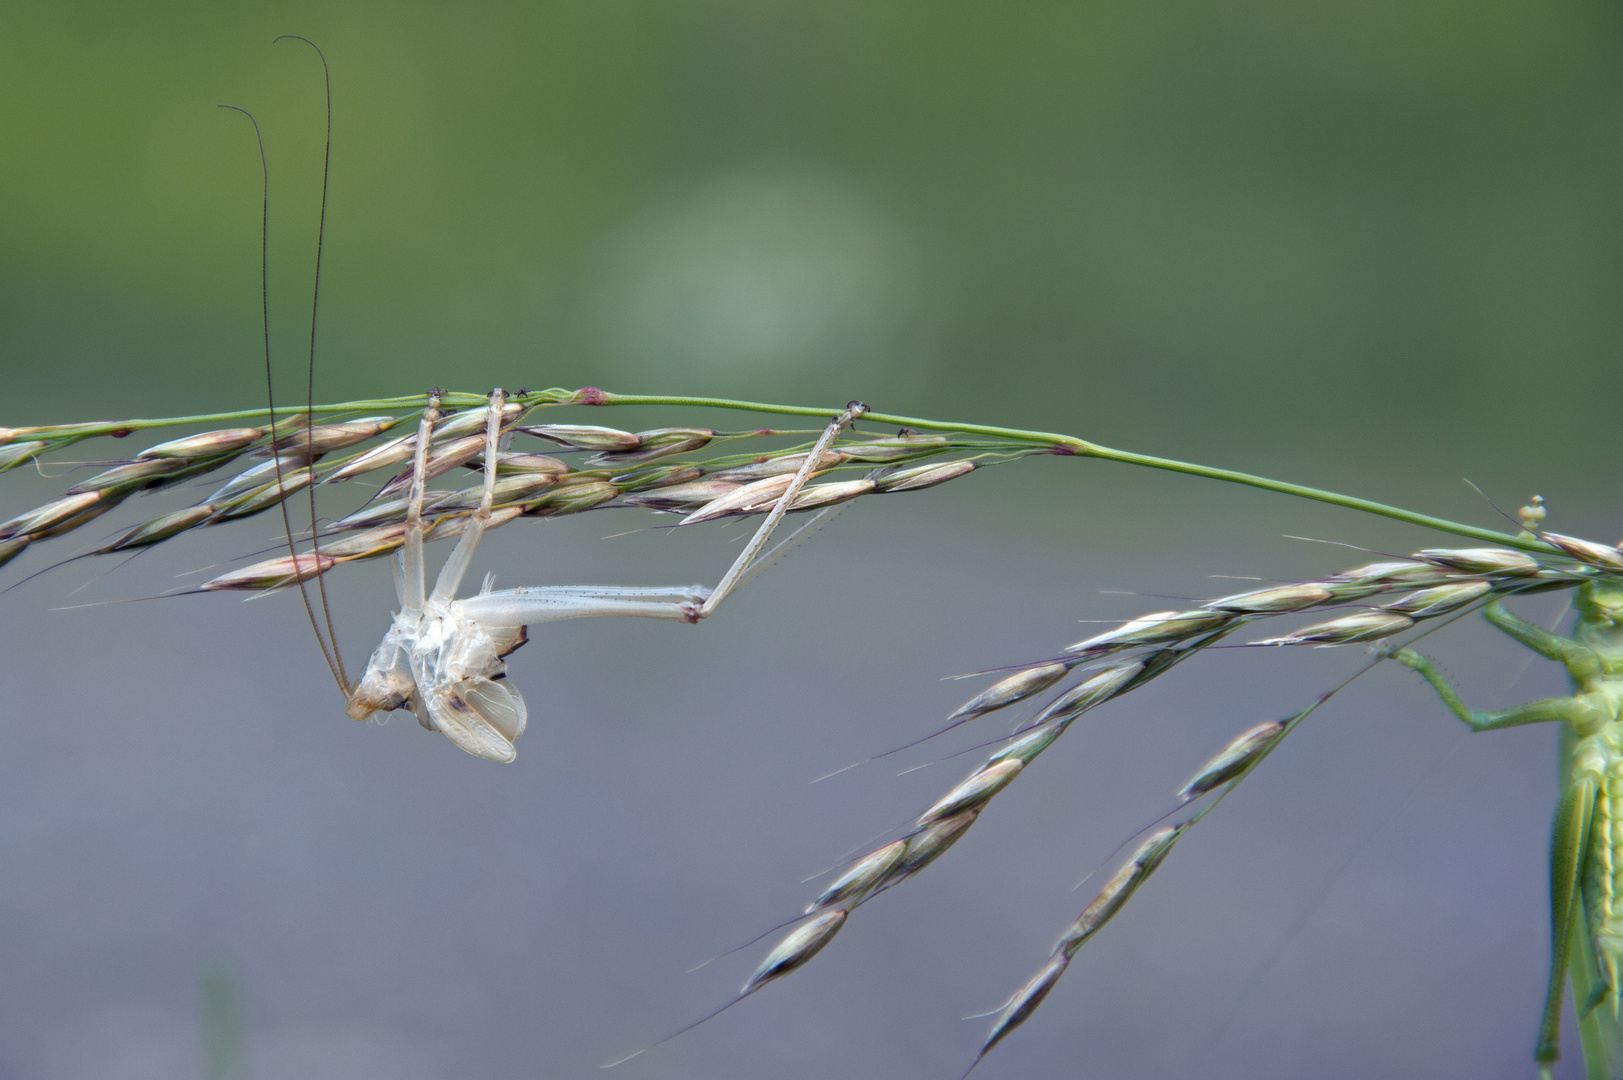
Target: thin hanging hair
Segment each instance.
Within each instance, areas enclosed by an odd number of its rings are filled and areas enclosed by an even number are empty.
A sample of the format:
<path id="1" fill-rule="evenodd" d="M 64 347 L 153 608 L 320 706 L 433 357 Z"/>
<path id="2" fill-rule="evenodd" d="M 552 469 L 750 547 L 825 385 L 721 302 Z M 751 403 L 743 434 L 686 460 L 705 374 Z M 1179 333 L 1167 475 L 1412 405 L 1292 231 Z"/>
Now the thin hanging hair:
<path id="1" fill-rule="evenodd" d="M 221 108 L 239 112 L 248 118 L 254 129 L 261 162 L 262 179 L 261 250 L 261 284 L 262 318 L 267 398 L 271 419 L 271 440 L 270 449 L 278 489 L 284 481 L 280 455 L 276 448 L 277 434 L 268 305 L 268 208 L 269 178 L 268 161 L 259 124 L 253 114 L 241 106 L 221 104 Z M 303 580 L 299 580 L 297 553 L 292 533 L 290 516 L 284 499 L 280 504 L 289 555 L 292 560 L 293 572 L 308 617 L 330 671 L 336 681 L 348 691 L 347 686 L 323 636 Z"/>

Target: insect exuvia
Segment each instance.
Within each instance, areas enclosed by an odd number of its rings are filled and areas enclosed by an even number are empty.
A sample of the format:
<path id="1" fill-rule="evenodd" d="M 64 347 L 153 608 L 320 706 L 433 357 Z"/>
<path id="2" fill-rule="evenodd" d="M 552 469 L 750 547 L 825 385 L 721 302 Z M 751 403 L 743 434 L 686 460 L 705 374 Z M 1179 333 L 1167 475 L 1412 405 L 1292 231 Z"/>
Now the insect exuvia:
<path id="1" fill-rule="evenodd" d="M 316 578 L 348 562 L 398 555 L 400 612 L 349 702 L 352 715 L 408 706 L 459 746 L 485 758 L 509 759 L 528 712 L 501 665 L 528 622 L 602 614 L 694 618 L 749 575 L 751 547 L 712 595 L 702 588 L 528 587 L 454 597 L 484 533 L 524 518 L 556 517 L 630 503 L 689 515 L 770 514 L 759 541 L 785 512 L 928 486 L 1034 452 L 1122 460 L 1325 499 L 1322 493 L 1212 469 L 1124 454 L 1070 436 L 879 415 L 883 433 L 822 428 L 839 410 L 758 405 L 759 410 L 814 417 L 819 441 L 748 453 L 758 432 L 701 429 L 691 409 L 733 407 L 740 402 L 576 391 L 486 395 L 476 391 L 195 421 L 209 431 L 144 449 L 0 527 L 0 558 L 10 558 L 80 528 L 130 497 L 206 475 L 249 453 L 264 459 L 209 495 L 96 544 L 98 552 L 129 552 L 272 508 L 296 490 L 339 491 L 338 484 L 411 459 L 374 501 L 316 532 L 313 547 L 211 579 L 205 591 L 258 590 Z M 1001 678 L 950 716 L 954 724 L 1006 709 L 1031 709 L 964 779 L 911 808 L 907 824 L 807 890 L 805 921 L 787 933 L 743 985 L 748 996 L 848 944 L 852 916 L 878 915 L 866 903 L 924 871 L 1005 810 L 1047 750 L 1080 719 L 1191 659 L 1234 644 L 1372 646 L 1427 676 L 1452 709 L 1476 728 L 1559 720 L 1573 731 L 1556 831 L 1553 964 L 1536 1050 L 1544 1063 L 1557 1052 L 1554 1018 L 1566 977 L 1581 983 L 1576 1002 L 1588 1036 L 1613 1017 L 1617 938 L 1615 833 L 1617 550 L 1544 531 L 1533 519 L 1525 535 L 1494 533 L 1398 513 L 1403 520 L 1463 532 L 1475 546 L 1439 547 L 1302 582 L 1270 583 L 1213 600 L 1182 603 L 1070 644 Z M 1078 897 L 1071 923 L 1056 920 L 1046 940 L 1000 941 L 1030 958 L 1028 978 L 984 987 L 989 998 L 1010 994 L 988 1033 L 964 1041 L 962 1065 L 996 1050 L 982 1068 L 992 1071 L 1022 1028 L 1080 981 L 1086 943 L 1103 940 L 1156 876 L 1202 839 L 1189 828 L 1257 769 L 1313 711 L 1278 720 L 1260 716 L 1212 759 L 1190 747 L 1188 784 L 1167 796 L 1174 816 L 1135 839 L 1092 898 Z M 1576 693 L 1491 715 L 1473 713 L 1418 651 L 1397 639 L 1489 605 L 1493 625 L 1571 670 Z M 5 429 L 0 464 L 18 466 L 110 433 L 160 429 L 178 419 Z M 661 407 L 675 426 L 638 432 L 545 420 L 527 409 Z M 1498 605 L 1526 593 L 1569 589 L 1577 596 L 1578 624 L 1566 638 L 1541 630 Z M 459 538 L 432 592 L 421 550 L 425 539 Z M 628 1045 L 688 1018 L 667 1009 L 622 1037 Z M 430 492 L 429 483 L 465 468 L 478 483 Z M 1310 625 L 1263 633 L 1252 625 L 1298 614 Z M 544 439 L 556 454 L 503 445 L 508 436 Z M 366 442 L 404 423 L 417 432 L 368 449 Z M 498 564 L 503 579 L 527 580 L 531 567 Z M 599 1062 L 623 1048 L 607 1042 L 588 1049 Z M 910 905 L 915 886 L 885 904 Z"/>

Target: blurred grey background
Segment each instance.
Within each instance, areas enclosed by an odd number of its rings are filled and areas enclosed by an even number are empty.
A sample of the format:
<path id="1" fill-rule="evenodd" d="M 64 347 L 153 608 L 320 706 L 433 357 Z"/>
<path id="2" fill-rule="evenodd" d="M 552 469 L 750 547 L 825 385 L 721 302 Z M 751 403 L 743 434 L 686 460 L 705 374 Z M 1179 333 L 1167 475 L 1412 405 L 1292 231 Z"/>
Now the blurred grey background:
<path id="1" fill-rule="evenodd" d="M 1508 507 L 1540 490 L 1557 529 L 1612 542 L 1620 536 L 1615 440 L 1623 304 L 1623 43 L 1616 8 L 1598 4 L 867 4 L 407 4 L 8 4 L 0 13 L 0 423 L 15 425 L 252 407 L 259 402 L 258 161 L 239 103 L 264 124 L 272 171 L 271 286 L 278 373 L 289 392 L 300 381 L 320 166 L 321 78 L 314 56 L 274 34 L 309 34 L 332 61 L 335 114 L 318 397 L 331 400 L 500 384 L 755 397 L 1060 430 L 1110 445 L 1276 475 L 1494 527 L 1467 477 Z M 191 538 L 118 569 L 82 561 L 0 597 L 6 749 L 0 761 L 0 1078 L 200 1077 L 199 973 L 229 969 L 240 983 L 249 1073 L 256 1080 L 581 1077 L 727 1000 L 766 945 L 686 976 L 684 969 L 795 912 L 820 886 L 799 881 L 932 800 L 969 762 L 894 775 L 1008 729 L 1003 720 L 812 786 L 812 777 L 924 734 L 979 685 L 940 677 L 1041 657 L 1110 620 L 1246 587 L 1213 575 L 1308 578 L 1365 558 L 1288 533 L 1402 553 L 1446 539 L 1285 498 L 1079 460 L 1041 459 L 853 509 L 699 628 L 601 622 L 540 631 L 512 665 L 534 717 L 514 767 L 477 762 L 399 718 L 383 728 L 347 722 L 293 597 L 184 599 L 62 610 L 163 592 L 181 575 L 274 542 L 272 517 Z M 1378 670 L 1326 707 L 1195 832 L 977 1077 L 1526 1077 L 1546 961 L 1545 856 L 1555 733 L 1532 729 L 1471 738 L 1412 677 Z M 1242 728 L 1296 711 L 1358 664 L 1353 650 L 1211 653 L 1073 728 L 930 872 L 863 909 L 811 967 L 616 1073 L 622 1077 L 955 1077 L 973 1057 L 991 1009 L 1026 978 L 1092 892 L 1069 888 L 1158 813 L 1197 765 Z M 715 581 L 742 537 L 738 527 L 654 533 L 652 518 L 621 511 L 501 530 L 479 560 L 505 583 Z M 1557 673 L 1479 627 L 1429 638 L 1474 705 L 1495 707 L 1561 691 Z M 343 645 L 358 666 L 388 623 L 389 576 L 375 563 L 334 576 Z M 0 480 L 0 516 L 46 501 L 72 480 L 61 470 Z M 750 416 L 581 412 L 578 422 L 746 426 Z M 5 586 L 52 561 L 47 547 L 0 571 Z"/>

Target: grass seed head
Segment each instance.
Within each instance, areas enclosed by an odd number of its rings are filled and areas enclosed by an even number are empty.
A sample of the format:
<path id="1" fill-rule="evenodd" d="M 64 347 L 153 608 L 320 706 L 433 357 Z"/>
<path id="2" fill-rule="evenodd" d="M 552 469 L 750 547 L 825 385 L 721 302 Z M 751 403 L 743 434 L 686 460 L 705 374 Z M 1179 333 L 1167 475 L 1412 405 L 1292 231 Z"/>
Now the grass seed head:
<path id="1" fill-rule="evenodd" d="M 1318 585 L 1304 584 L 1262 589 L 1233 595 L 1208 602 L 1205 606 L 1213 610 L 1252 614 L 1266 614 L 1296 611 L 1327 602 L 1334 597 L 1331 591 Z"/>
<path id="2" fill-rule="evenodd" d="M 1614 547 L 1560 534 L 1546 532 L 1539 534 L 1539 538 L 1556 547 L 1565 553 L 1584 562 L 1611 570 L 1623 570 L 1623 552 Z"/>
<path id="3" fill-rule="evenodd" d="M 395 465 L 413 456 L 415 444 L 415 435 L 408 435 L 390 441 L 355 456 L 326 477 L 323 483 L 338 483 L 369 472 Z"/>
<path id="4" fill-rule="evenodd" d="M 703 474 L 703 469 L 697 466 L 669 465 L 636 470 L 612 476 L 611 481 L 623 492 L 637 492 L 686 483 L 699 479 Z"/>
<path id="5" fill-rule="evenodd" d="M 321 545 L 320 553 L 337 561 L 355 561 L 387 554 L 403 545 L 407 526 L 403 521 L 379 526 Z"/>
<path id="6" fill-rule="evenodd" d="M 962 705 L 947 718 L 949 722 L 975 717 L 1020 701 L 1046 689 L 1065 675 L 1070 668 L 1065 663 L 1050 663 L 1018 672 L 999 681 Z"/>
<path id="7" fill-rule="evenodd" d="M 4 471 L 22 464 L 32 459 L 49 445 L 44 441 L 28 441 L 9 445 L 0 446 L 0 471 Z"/>
<path id="8" fill-rule="evenodd" d="M 848 910 L 885 879 L 905 853 L 908 841 L 899 839 L 865 856 L 831 883 L 805 910 L 808 915 L 830 908 L 843 908 Z"/>
<path id="9" fill-rule="evenodd" d="M 1469 581 L 1418 590 L 1398 600 L 1380 605 L 1381 609 L 1406 615 L 1416 619 L 1433 617 L 1456 609 L 1488 593 L 1492 587 L 1487 581 Z"/>
<path id="10" fill-rule="evenodd" d="M 745 512 L 756 504 L 774 499 L 782 495 L 794 478 L 791 473 L 771 476 L 742 485 L 705 504 L 682 519 L 680 525 L 688 525 Z"/>
<path id="11" fill-rule="evenodd" d="M 1190 826 L 1188 822 L 1158 830 L 1142 843 L 1129 861 L 1118 870 L 1063 935 L 1055 947 L 1055 954 L 1071 958 L 1084 942 L 1101 928 L 1121 909 L 1136 890 L 1157 868 L 1183 833 Z"/>
<path id="12" fill-rule="evenodd" d="M 556 488 L 525 504 L 524 512 L 533 516 L 559 516 L 586 511 L 618 497 L 621 491 L 609 481 L 593 481 Z"/>
<path id="13" fill-rule="evenodd" d="M 857 479 L 803 487 L 787 507 L 791 511 L 806 510 L 845 502 L 875 490 L 875 481 L 868 479 Z M 770 499 L 749 508 L 751 512 L 769 512 L 776 500 Z"/>
<path id="14" fill-rule="evenodd" d="M 1069 957 L 1061 953 L 1052 956 L 1027 983 L 1019 989 L 998 1015 L 977 1057 L 984 1057 L 1000 1042 L 1028 1019 L 1040 1005 L 1064 973 L 1069 962 Z"/>
<path id="15" fill-rule="evenodd" d="M 1107 667 L 1075 686 L 1050 703 L 1035 719 L 1034 724 L 1074 716 L 1098 705 L 1119 693 L 1145 670 L 1143 661 L 1130 661 Z"/>
<path id="16" fill-rule="evenodd" d="M 424 482 L 466 463 L 483 451 L 485 440 L 484 435 L 468 435 L 447 442 L 432 449 L 428 456 L 423 476 Z M 413 481 L 412 470 L 408 469 L 391 480 L 381 488 L 376 497 L 382 499 L 391 498 L 410 488 Z"/>
<path id="17" fill-rule="evenodd" d="M 894 472 L 877 479 L 878 490 L 885 493 L 924 489 L 955 479 L 972 471 L 978 467 L 976 462 L 968 460 L 955 461 L 922 465 Z"/>
<path id="18" fill-rule="evenodd" d="M 1228 621 L 1231 616 L 1224 612 L 1201 609 L 1181 612 L 1159 612 L 1137 617 L 1117 628 L 1066 647 L 1064 651 L 1070 653 L 1094 652 L 1147 645 L 1175 642 L 1215 628 Z"/>
<path id="19" fill-rule="evenodd" d="M 502 477 L 496 480 L 493 490 L 493 505 L 526 502 L 557 482 L 556 475 L 544 473 L 529 473 Z M 433 510 L 476 509 L 482 500 L 484 488 L 482 483 L 458 491 L 435 501 L 432 505 Z"/>
<path id="20" fill-rule="evenodd" d="M 768 955 L 740 991 L 740 997 L 753 993 L 765 985 L 802 967 L 829 943 L 845 923 L 848 912 L 842 909 L 834 909 L 818 914 L 789 933 Z"/>
<path id="21" fill-rule="evenodd" d="M 0 524 L 0 539 L 6 539 L 17 535 L 42 533 L 56 525 L 78 516 L 104 499 L 108 493 L 101 491 L 88 491 L 64 496 Z"/>
<path id="22" fill-rule="evenodd" d="M 1018 757 L 1001 757 L 992 761 L 958 784 L 919 817 L 916 824 L 923 826 L 957 815 L 968 809 L 981 807 L 1016 778 L 1024 767 L 1024 761 Z"/>
<path id="23" fill-rule="evenodd" d="M 318 556 L 311 551 L 294 556 L 283 556 L 258 563 L 243 569 L 218 576 L 198 586 L 202 591 L 266 591 L 306 581 L 335 566 L 335 560 L 324 553 Z"/>
<path id="24" fill-rule="evenodd" d="M 1027 765 L 1064 732 L 1065 722 L 1050 722 L 1032 728 L 1010 743 L 995 755 L 992 760 L 1016 759 Z"/>
<path id="25" fill-rule="evenodd" d="M 625 499 L 626 504 L 658 510 L 681 512 L 698 510 L 725 495 L 739 489 L 740 484 L 712 478 L 678 483 L 649 492 L 633 495 Z"/>
<path id="26" fill-rule="evenodd" d="M 809 452 L 772 456 L 744 465 L 732 467 L 714 472 L 711 478 L 738 483 L 746 483 L 765 478 L 797 473 L 809 455 Z M 840 450 L 829 450 L 824 452 L 817 465 L 818 470 L 830 468 L 847 461 L 847 455 Z"/>
<path id="27" fill-rule="evenodd" d="M 227 502 L 222 506 L 219 498 L 211 497 L 209 502 L 217 508 L 211 520 L 216 521 L 236 520 L 257 514 L 278 504 L 311 484 L 314 478 L 314 471 L 309 466 L 284 472 L 280 480 L 273 480 L 254 489 L 234 500 Z"/>
<path id="28" fill-rule="evenodd" d="M 972 807 L 954 816 L 934 821 L 908 838 L 903 855 L 880 883 L 886 887 L 897 884 L 923 869 L 947 851 L 977 819 L 981 807 Z"/>
<path id="29" fill-rule="evenodd" d="M 488 425 L 488 408 L 480 407 L 465 410 L 459 413 L 442 413 L 434 426 L 431 442 L 438 443 L 476 433 L 482 433 Z M 514 403 L 506 403 L 502 408 L 501 426 L 505 427 L 519 417 L 525 410 L 524 406 Z"/>
<path id="30" fill-rule="evenodd" d="M 588 464 L 621 467 L 640 464 L 700 449 L 707 445 L 717 434 L 713 429 L 676 427 L 657 429 L 635 433 L 641 444 L 634 449 L 599 453 L 588 459 Z"/>
<path id="31" fill-rule="evenodd" d="M 844 444 L 841 448 L 848 460 L 866 463 L 886 463 L 940 451 L 949 447 L 949 440 L 944 436 L 924 436 L 903 435 Z"/>
<path id="32" fill-rule="evenodd" d="M 0 541 L 0 566 L 4 566 L 22 552 L 32 541 L 32 537 L 25 534 Z"/>
<path id="33" fill-rule="evenodd" d="M 1243 733 L 1205 764 L 1193 779 L 1179 791 L 1177 797 L 1181 804 L 1201 797 L 1238 776 L 1264 753 L 1271 748 L 1287 727 L 1284 721 L 1274 721 L 1257 726 Z"/>
<path id="34" fill-rule="evenodd" d="M 66 494 L 71 495 L 89 491 L 121 491 L 131 492 L 150 485 L 152 481 L 190 468 L 191 460 L 183 458 L 150 458 L 136 460 L 101 472 L 69 488 Z"/>
<path id="35" fill-rule="evenodd" d="M 392 416 L 378 416 L 336 423 L 311 426 L 278 438 L 267 449 L 257 452 L 264 456 L 273 451 L 304 454 L 315 458 L 339 449 L 343 449 L 379 435 L 399 423 L 399 418 Z"/>
<path id="36" fill-rule="evenodd" d="M 154 445 L 137 454 L 137 460 L 168 457 L 185 458 L 220 455 L 246 449 L 265 435 L 264 429 L 254 427 L 246 427 L 205 432 Z"/>
<path id="37" fill-rule="evenodd" d="M 638 435 L 617 429 L 592 425 L 536 425 L 517 427 L 516 431 L 575 449 L 603 452 L 628 451 L 638 449 L 642 440 Z"/>
<path id="38" fill-rule="evenodd" d="M 543 454 L 525 453 L 499 453 L 497 459 L 497 476 L 541 473 L 555 475 L 561 475 L 570 471 L 570 466 L 558 458 Z M 467 463 L 466 468 L 482 471 L 484 464 L 484 456 L 482 452 Z"/>
<path id="39" fill-rule="evenodd" d="M 1414 620 L 1406 615 L 1384 611 L 1367 611 L 1312 625 L 1280 637 L 1256 641 L 1249 644 L 1261 646 L 1313 644 L 1321 646 L 1333 646 L 1380 639 L 1403 631 L 1414 625 Z"/>
<path id="40" fill-rule="evenodd" d="M 184 508 L 155 518 L 134 527 L 118 539 L 99 549 L 97 553 L 107 553 L 154 544 L 174 536 L 206 521 L 214 515 L 215 508 L 207 504 Z"/>
<path id="41" fill-rule="evenodd" d="M 1422 557 L 1448 567 L 1474 574 L 1517 576 L 1530 576 L 1542 569 L 1538 561 L 1526 553 L 1503 548 L 1475 548 L 1471 549 L 1425 549 L 1418 553 Z"/>

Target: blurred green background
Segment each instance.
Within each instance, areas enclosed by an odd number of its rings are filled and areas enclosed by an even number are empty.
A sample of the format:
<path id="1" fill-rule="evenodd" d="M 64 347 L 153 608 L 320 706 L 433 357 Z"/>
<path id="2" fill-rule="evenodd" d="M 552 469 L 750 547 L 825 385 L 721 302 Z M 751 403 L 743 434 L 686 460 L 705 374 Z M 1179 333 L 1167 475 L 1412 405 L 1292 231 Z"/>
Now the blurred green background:
<path id="1" fill-rule="evenodd" d="M 1623 378 L 1623 15 L 1614 5 L 1571 3 L 867 3 L 0 5 L 0 425 L 240 408 L 260 403 L 258 157 L 238 103 L 264 125 L 272 173 L 270 280 L 278 374 L 289 399 L 301 384 L 319 188 L 320 66 L 287 32 L 315 38 L 333 65 L 334 137 L 317 395 L 326 401 L 498 384 L 757 397 L 1059 430 L 1126 448 L 1267 473 L 1495 526 L 1467 476 L 1508 505 L 1542 490 L 1559 530 L 1617 539 L 1616 407 Z M 167 590 L 179 574 L 274 543 L 271 518 L 206 533 L 76 592 L 89 563 L 32 582 L 0 606 L 7 748 L 0 764 L 0 968 L 0 1076 L 198 1076 L 196 972 L 221 955 L 240 972 L 251 1075 L 382 1080 L 579 1075 L 725 1000 L 754 953 L 686 980 L 679 972 L 804 903 L 803 875 L 937 796 L 957 764 L 899 779 L 881 765 L 812 787 L 802 781 L 924 733 L 968 693 L 936 676 L 1032 659 L 1080 635 L 1075 619 L 1115 619 L 1242 587 L 1209 574 L 1296 579 L 1349 567 L 1364 556 L 1278 540 L 1283 531 L 1406 551 L 1440 541 L 1414 530 L 1202 482 L 1046 458 L 850 512 L 695 634 L 604 621 L 541 636 L 514 661 L 536 719 L 517 766 L 493 772 L 399 719 L 387 729 L 345 723 L 292 596 L 51 610 Z M 1332 704 L 1180 850 L 1032 1022 L 982 1067 L 986 1076 L 1524 1076 L 1544 968 L 1543 844 L 1553 781 L 1551 731 L 1472 738 L 1403 675 L 1378 672 Z M 956 1023 L 1021 983 L 1084 899 L 1068 890 L 1236 731 L 1298 709 L 1349 671 L 1356 654 L 1309 651 L 1204 656 L 1069 738 L 922 884 L 872 907 L 808 971 L 628 1069 L 627 1076 L 950 1076 L 962 1070 L 983 1029 Z M 503 583 L 715 581 L 726 530 L 622 534 L 654 519 L 590 515 L 502 530 L 479 555 Z M 1563 692 L 1555 672 L 1460 626 L 1438 646 L 1482 708 Z M 335 580 L 346 652 L 364 657 L 387 620 L 388 578 L 376 566 Z M 67 481 L 14 471 L 0 519 L 54 497 Z M 6 570 L 8 586 L 53 557 L 33 549 Z M 663 413 L 649 423 L 740 422 Z"/>
<path id="2" fill-rule="evenodd" d="M 257 165 L 247 125 L 215 102 L 253 108 L 265 127 L 272 169 L 272 285 L 278 355 L 296 377 L 315 229 L 322 84 L 314 58 L 275 33 L 313 36 L 333 62 L 335 120 L 320 379 L 326 400 L 447 386 L 603 384 L 612 388 L 839 402 L 856 395 L 897 411 L 1057 428 L 1121 446 L 1249 464 L 1261 445 L 1379 475 L 1423 453 L 1447 476 L 1485 458 L 1600 469 L 1609 463 L 1623 297 L 1623 15 L 1607 4 L 1445 3 L 795 4 L 724 2 L 434 5 L 7 5 L 0 29 L 0 343 L 9 423 L 81 418 L 86 410 L 167 411 L 248 403 L 257 394 Z"/>

